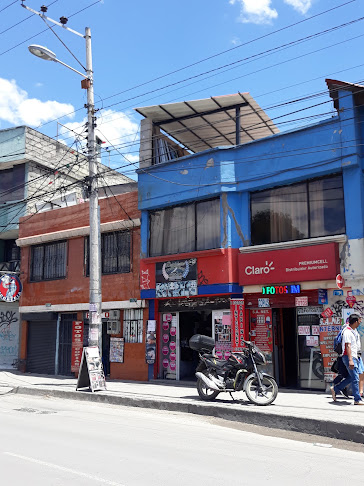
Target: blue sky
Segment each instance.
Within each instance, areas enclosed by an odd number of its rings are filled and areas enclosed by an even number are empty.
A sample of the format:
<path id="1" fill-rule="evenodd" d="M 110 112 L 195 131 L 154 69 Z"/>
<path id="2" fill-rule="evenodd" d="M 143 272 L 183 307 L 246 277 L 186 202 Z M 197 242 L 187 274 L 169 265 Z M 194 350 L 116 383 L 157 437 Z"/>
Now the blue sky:
<path id="1" fill-rule="evenodd" d="M 98 109 L 100 138 L 106 137 L 111 143 L 105 159 L 114 167 L 126 166 L 127 175 L 132 176 L 133 167 L 121 156 L 120 151 L 132 162 L 138 161 L 138 133 L 140 118 L 131 108 L 248 91 L 276 122 L 281 131 L 312 123 L 333 113 L 332 104 L 314 105 L 329 100 L 324 77 L 354 82 L 364 81 L 364 60 L 362 55 L 364 44 L 364 20 L 355 21 L 364 15 L 364 0 L 190 0 L 135 0 L 131 2 L 123 0 L 55 0 L 48 0 L 48 16 L 57 20 L 62 16 L 69 17 L 68 26 L 83 33 L 86 26 L 91 27 L 95 86 L 95 99 Z M 0 56 L 1 60 L 0 83 L 0 129 L 21 125 L 29 125 L 52 137 L 57 135 L 56 118 L 62 124 L 80 133 L 84 122 L 86 94 L 80 87 L 81 77 L 60 65 L 40 60 L 30 54 L 27 48 L 28 44 L 41 44 L 53 50 L 61 60 L 80 70 L 79 65 L 41 19 L 21 7 L 21 1 L 0 0 L 1 23 L 0 30 Z M 85 59 L 85 40 L 54 26 L 56 33 L 84 65 Z M 72 134 L 59 124 L 58 132 L 67 142 L 72 142 Z M 295 103 L 285 104 L 289 101 L 322 92 L 322 96 Z M 26 4 L 37 11 L 40 7 L 40 2 L 26 0 Z M 319 36 L 315 35 L 334 27 L 338 29 Z M 307 36 L 315 37 L 304 42 L 294 43 Z M 289 43 L 293 46 L 268 52 Z M 308 109 L 295 114 L 291 113 L 304 107 Z M 327 9 L 335 9 L 330 12 L 316 16 Z M 344 28 L 339 25 L 354 22 Z M 162 76 L 158 81 L 148 82 Z M 297 23 L 294 27 L 282 28 Z"/>

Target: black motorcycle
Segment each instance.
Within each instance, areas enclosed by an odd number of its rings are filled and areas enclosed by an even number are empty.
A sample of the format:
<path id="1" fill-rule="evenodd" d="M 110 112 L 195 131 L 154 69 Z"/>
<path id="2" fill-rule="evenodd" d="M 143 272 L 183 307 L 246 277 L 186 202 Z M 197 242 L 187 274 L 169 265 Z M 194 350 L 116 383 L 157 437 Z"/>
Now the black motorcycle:
<path id="1" fill-rule="evenodd" d="M 255 344 L 249 341 L 244 341 L 245 347 L 242 352 L 232 352 L 227 360 L 219 360 L 213 353 L 215 345 L 214 339 L 205 335 L 196 334 L 190 338 L 189 343 L 190 348 L 198 352 L 200 361 L 195 374 L 197 378 L 197 390 L 200 398 L 206 401 L 212 401 L 222 392 L 227 392 L 231 394 L 233 392 L 244 391 L 248 399 L 253 403 L 259 405 L 269 405 L 276 399 L 278 392 L 278 387 L 274 378 L 258 369 L 257 365 L 266 365 L 266 360 L 265 356 Z"/>

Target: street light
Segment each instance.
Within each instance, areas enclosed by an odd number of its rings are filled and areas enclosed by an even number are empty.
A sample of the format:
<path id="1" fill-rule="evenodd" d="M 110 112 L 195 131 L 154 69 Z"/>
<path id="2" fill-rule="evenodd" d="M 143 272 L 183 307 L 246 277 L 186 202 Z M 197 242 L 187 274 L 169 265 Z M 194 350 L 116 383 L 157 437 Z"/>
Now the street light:
<path id="1" fill-rule="evenodd" d="M 44 15 L 47 10 L 45 6 L 41 7 L 42 12 L 38 12 L 22 4 L 24 8 L 38 15 L 42 18 L 60 26 L 65 29 L 85 39 L 86 45 L 86 74 L 79 71 L 59 60 L 54 52 L 45 47 L 37 45 L 30 45 L 28 48 L 32 54 L 44 60 L 56 62 L 70 69 L 85 78 L 81 83 L 82 88 L 87 90 L 87 112 L 88 120 L 87 124 L 88 130 L 88 154 L 87 154 L 89 165 L 89 204 L 90 238 L 89 255 L 90 265 L 89 288 L 89 346 L 98 346 L 101 352 L 101 329 L 102 323 L 101 319 L 102 307 L 101 282 L 101 259 L 100 236 L 100 217 L 98 201 L 98 192 L 97 167 L 95 149 L 95 118 L 92 62 L 91 39 L 91 30 L 86 26 L 84 35 L 65 26 L 67 19 L 64 17 L 61 18 L 61 24 Z"/>

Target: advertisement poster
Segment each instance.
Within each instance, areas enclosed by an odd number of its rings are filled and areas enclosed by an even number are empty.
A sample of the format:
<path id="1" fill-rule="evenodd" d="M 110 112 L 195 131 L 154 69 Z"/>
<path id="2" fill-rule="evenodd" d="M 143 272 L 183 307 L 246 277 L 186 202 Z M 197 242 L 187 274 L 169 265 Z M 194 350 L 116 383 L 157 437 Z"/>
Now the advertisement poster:
<path id="1" fill-rule="evenodd" d="M 83 349 L 83 341 L 84 325 L 82 321 L 73 321 L 72 326 L 72 340 L 71 363 L 71 372 L 78 372 L 81 364 L 82 353 Z"/>
<path id="2" fill-rule="evenodd" d="M 231 313 L 232 331 L 232 351 L 237 352 L 242 351 L 244 347 L 245 331 L 245 308 L 244 299 L 231 299 L 230 304 Z"/>
<path id="3" fill-rule="evenodd" d="M 272 309 L 254 309 L 250 311 L 250 340 L 255 343 L 258 348 L 265 353 L 267 362 L 269 368 L 269 372 L 273 371 L 272 365 L 273 361 L 273 340 L 272 317 Z"/>
<path id="4" fill-rule="evenodd" d="M 189 259 L 185 260 L 169 261 L 161 263 L 157 263 L 155 272 L 156 278 L 156 297 L 179 297 L 197 295 L 197 259 Z"/>
<path id="5" fill-rule="evenodd" d="M 230 310 L 217 310 L 213 312 L 213 321 L 215 341 L 215 350 L 216 356 L 220 359 L 228 359 L 231 353 L 231 319 Z"/>
<path id="6" fill-rule="evenodd" d="M 178 319 L 176 313 L 163 313 L 162 316 L 162 363 L 162 367 L 163 377 L 166 379 L 177 379 L 177 361 L 176 357 L 177 347 L 177 327 Z"/>
<path id="7" fill-rule="evenodd" d="M 322 356 L 324 368 L 324 378 L 325 382 L 330 382 L 334 379 L 336 375 L 331 371 L 331 367 L 338 355 L 334 352 L 333 345 L 334 338 L 336 337 L 342 326 L 340 317 L 331 317 L 327 318 L 320 318 L 320 351 Z"/>
<path id="8" fill-rule="evenodd" d="M 155 326 L 149 324 L 152 321 L 148 321 L 148 326 L 146 337 L 146 363 L 150 364 L 154 364 L 156 356 L 156 335 Z"/>
<path id="9" fill-rule="evenodd" d="M 123 363 L 124 351 L 124 338 L 111 337 L 110 340 L 110 362 L 114 362 Z"/>

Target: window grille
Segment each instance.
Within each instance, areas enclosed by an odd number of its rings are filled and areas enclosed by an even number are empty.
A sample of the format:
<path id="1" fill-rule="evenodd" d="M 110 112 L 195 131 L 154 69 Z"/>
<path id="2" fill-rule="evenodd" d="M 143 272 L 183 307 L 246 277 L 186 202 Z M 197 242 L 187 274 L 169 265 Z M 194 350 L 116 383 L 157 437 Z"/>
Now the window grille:
<path id="1" fill-rule="evenodd" d="M 31 265 L 30 280 L 33 282 L 38 281 L 59 279 L 66 277 L 67 251 L 67 244 L 66 240 L 61 242 L 54 242 L 42 245 L 32 246 L 31 251 Z"/>
<path id="2" fill-rule="evenodd" d="M 123 336 L 126 343 L 143 343 L 143 309 L 124 309 L 123 332 Z"/>
<path id="3" fill-rule="evenodd" d="M 120 231 L 118 232 L 103 233 L 101 236 L 101 258 L 102 274 L 128 273 L 131 271 L 131 231 Z M 89 276 L 89 236 L 85 240 L 85 270 L 86 276 Z"/>

